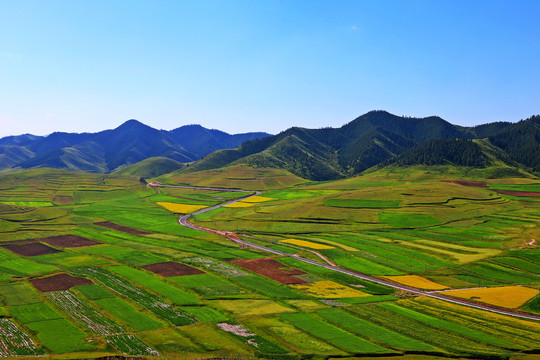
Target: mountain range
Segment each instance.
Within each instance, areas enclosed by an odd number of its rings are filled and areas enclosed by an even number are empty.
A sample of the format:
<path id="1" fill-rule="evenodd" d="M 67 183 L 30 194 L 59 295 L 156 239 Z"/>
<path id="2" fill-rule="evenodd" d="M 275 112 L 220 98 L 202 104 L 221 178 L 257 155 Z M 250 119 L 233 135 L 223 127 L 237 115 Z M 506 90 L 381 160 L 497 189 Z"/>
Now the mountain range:
<path id="1" fill-rule="evenodd" d="M 376 165 L 388 165 L 393 163 L 405 165 L 423 164 L 428 165 L 442 165 L 447 164 L 482 167 L 503 159 L 505 163 L 512 162 L 512 167 L 517 163 L 533 171 L 540 171 L 540 116 L 535 116 L 517 123 L 499 122 L 471 127 L 465 127 L 454 125 L 436 116 L 423 118 L 401 117 L 393 115 L 385 111 L 371 111 L 338 128 L 311 129 L 294 127 L 276 135 L 246 142 L 236 149 L 215 151 L 180 171 L 187 172 L 212 169 L 232 165 L 248 165 L 258 167 L 274 167 L 287 169 L 294 174 L 307 179 L 318 180 L 330 180 L 357 174 Z"/>
<path id="2" fill-rule="evenodd" d="M 338 128 L 313 129 L 293 127 L 273 136 L 262 132 L 230 135 L 218 130 L 210 130 L 198 125 L 184 126 L 171 131 L 157 130 L 132 119 L 115 129 L 92 134 L 54 133 L 46 137 L 29 135 L 13 136 L 0 139 L 0 169 L 21 169 L 37 167 L 51 167 L 82 171 L 136 175 L 152 177 L 168 172 L 187 173 L 236 165 L 285 169 L 302 178 L 314 180 L 331 180 L 354 175 L 374 166 L 399 165 L 452 165 L 474 167 L 484 167 L 504 164 L 508 169 L 522 167 L 525 171 L 540 172 L 540 115 L 516 123 L 497 122 L 471 127 L 465 127 L 454 125 L 436 116 L 421 118 L 397 116 L 384 111 L 371 111 Z"/>
<path id="3" fill-rule="evenodd" d="M 269 134 L 261 132 L 231 135 L 219 130 L 207 129 L 199 125 L 187 125 L 168 131 L 155 129 L 136 120 L 128 120 L 117 128 L 96 133 L 72 133 L 56 132 L 44 137 L 31 135 L 10 136 L 0 139 L 0 170 L 13 169 L 23 169 L 39 167 L 49 167 L 88 172 L 109 173 L 152 157 L 165 157 L 183 163 L 195 161 L 216 150 L 236 147 L 245 141 L 269 136 Z"/>

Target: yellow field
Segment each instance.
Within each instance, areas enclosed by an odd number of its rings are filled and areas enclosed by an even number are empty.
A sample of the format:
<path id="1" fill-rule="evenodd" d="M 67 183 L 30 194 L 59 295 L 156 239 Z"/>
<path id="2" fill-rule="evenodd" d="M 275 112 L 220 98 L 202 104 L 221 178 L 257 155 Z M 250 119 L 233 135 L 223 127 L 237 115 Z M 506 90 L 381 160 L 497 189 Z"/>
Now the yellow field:
<path id="1" fill-rule="evenodd" d="M 420 276 L 414 275 L 405 275 L 401 276 L 385 276 L 383 277 L 398 283 L 416 288 L 430 290 L 438 290 L 447 289 L 448 287 L 444 285 L 436 283 L 430 280 Z"/>
<path id="2" fill-rule="evenodd" d="M 346 245 L 342 244 L 338 242 L 325 239 L 317 238 L 313 238 L 313 239 L 321 242 L 327 244 L 334 245 L 334 246 L 342 249 L 347 251 L 354 252 L 360 251 L 359 249 Z"/>
<path id="3" fill-rule="evenodd" d="M 261 196 L 252 196 L 241 201 L 244 202 L 252 203 L 263 202 L 277 199 L 268 197 Z"/>
<path id="4" fill-rule="evenodd" d="M 187 214 L 194 212 L 203 208 L 208 207 L 205 205 L 196 205 L 182 204 L 166 202 L 157 202 L 157 204 L 164 207 L 168 210 L 176 213 Z"/>
<path id="5" fill-rule="evenodd" d="M 288 304 L 298 308 L 302 310 L 302 311 L 309 312 L 318 310 L 328 308 L 328 306 L 318 301 L 312 300 L 286 300 L 285 302 Z"/>
<path id="6" fill-rule="evenodd" d="M 233 203 L 226 205 L 224 205 L 224 207 L 235 208 L 249 207 L 254 205 L 254 203 L 250 203 L 239 201 L 240 202 Z"/>
<path id="7" fill-rule="evenodd" d="M 301 290 L 307 294 L 317 297 L 324 298 L 339 298 L 356 297 L 360 297 L 371 296 L 371 295 L 347 286 L 342 285 L 332 281 L 319 281 L 314 283 L 304 285 L 302 284 L 289 285 L 294 288 Z"/>
<path id="8" fill-rule="evenodd" d="M 461 298 L 473 300 L 489 304 L 513 309 L 519 307 L 534 297 L 539 293 L 539 290 L 520 286 L 506 286 L 504 287 L 499 287 L 475 289 L 455 290 L 444 292 L 445 295 Z"/>
<path id="9" fill-rule="evenodd" d="M 287 243 L 304 247 L 314 249 L 332 249 L 336 247 L 321 244 L 307 241 L 303 240 L 293 239 L 286 239 L 279 242 Z"/>
<path id="10" fill-rule="evenodd" d="M 221 307 L 235 314 L 242 315 L 263 315 L 281 313 L 292 312 L 296 311 L 292 309 L 279 304 L 273 301 L 269 300 L 245 299 L 239 300 L 217 300 L 216 303 Z"/>

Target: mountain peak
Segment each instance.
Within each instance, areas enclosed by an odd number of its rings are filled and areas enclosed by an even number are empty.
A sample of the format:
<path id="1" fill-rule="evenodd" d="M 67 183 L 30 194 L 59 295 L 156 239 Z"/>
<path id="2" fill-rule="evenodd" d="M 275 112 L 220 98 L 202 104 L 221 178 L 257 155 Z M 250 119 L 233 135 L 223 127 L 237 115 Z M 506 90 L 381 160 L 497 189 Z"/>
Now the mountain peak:
<path id="1" fill-rule="evenodd" d="M 116 129 L 137 128 L 150 128 L 149 126 L 135 119 L 131 119 L 126 121 L 115 129 L 116 131 Z"/>

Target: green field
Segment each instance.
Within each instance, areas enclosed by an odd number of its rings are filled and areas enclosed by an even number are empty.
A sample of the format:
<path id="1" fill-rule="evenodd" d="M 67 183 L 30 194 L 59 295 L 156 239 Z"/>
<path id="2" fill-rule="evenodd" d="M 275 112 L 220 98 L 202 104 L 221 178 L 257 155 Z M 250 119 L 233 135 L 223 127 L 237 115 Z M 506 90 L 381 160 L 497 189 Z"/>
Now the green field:
<path id="1" fill-rule="evenodd" d="M 125 266 L 116 266 L 110 267 L 108 269 L 129 279 L 156 293 L 169 300 L 176 305 L 198 304 L 199 302 L 198 298 L 194 295 L 188 292 L 180 290 L 177 288 L 159 279 L 154 276 L 140 270 Z"/>
<path id="2" fill-rule="evenodd" d="M 294 314 L 285 314 L 281 315 L 282 318 L 292 323 L 293 325 L 342 349 L 354 353 L 380 353 L 389 352 L 391 351 L 363 339 L 359 338 L 348 332 L 324 322 L 321 321 L 308 314 L 300 313 L 296 313 Z"/>
<path id="3" fill-rule="evenodd" d="M 393 348 L 404 350 L 431 351 L 437 350 L 433 346 L 411 338 L 409 338 L 393 331 L 386 329 L 354 316 L 346 312 L 334 308 L 318 311 L 317 313 L 326 320 L 372 341 L 384 344 Z"/>
<path id="4" fill-rule="evenodd" d="M 117 318 L 120 319 L 136 330 L 139 331 L 152 330 L 161 328 L 163 326 L 159 322 L 136 310 L 132 306 L 121 300 L 116 298 L 108 298 L 96 300 L 96 303 Z"/>
<path id="5" fill-rule="evenodd" d="M 407 293 L 298 260 L 296 256 L 379 277 L 393 275 L 414 275 L 454 289 L 514 284 L 540 290 L 540 253 L 536 240 L 540 239 L 540 202 L 514 196 L 502 196 L 493 190 L 538 191 L 540 179 L 477 179 L 489 183 L 487 188 L 463 186 L 445 180 L 469 179 L 457 170 L 444 176 L 418 167 L 391 172 L 375 170 L 354 178 L 326 182 L 307 181 L 282 170 L 239 166 L 209 171 L 162 175 L 160 181 L 172 184 L 196 184 L 241 188 L 251 192 L 228 192 L 181 188 L 152 188 L 141 185 L 136 177 L 38 169 L 0 175 L 0 322 L 0 356 L 46 355 L 56 359 L 82 359 L 113 356 L 193 360 L 215 358 L 331 359 L 375 356 L 384 359 L 524 359 L 540 351 L 540 323 L 496 314 Z M 282 251 L 291 256 L 278 255 L 240 245 L 225 237 L 179 226 L 177 216 L 156 203 L 163 201 L 197 205 L 214 205 L 249 194 L 259 189 L 264 200 L 243 208 L 222 208 L 189 219 L 196 225 L 234 233 L 243 240 Z M 50 253 L 31 244 L 36 239 L 65 235 L 78 235 L 101 243 L 94 246 L 49 245 L 62 252 Z M 166 269 L 160 274 L 145 270 L 146 264 L 179 263 L 204 271 L 194 275 L 188 268 Z M 540 294 L 521 306 L 518 311 L 540 314 Z M 39 280 L 57 274 L 65 277 L 44 292 L 39 291 Z M 126 232 L 96 225 L 105 220 L 131 229 Z M 282 241 L 294 239 L 314 244 L 315 249 Z M 66 275 L 92 280 L 69 284 Z M 8 250 L 9 243 L 22 245 L 20 254 Z M 19 342 L 8 346 L 5 340 L 12 337 Z M 347 288 L 354 295 L 335 295 Z M 233 260 L 243 260 L 247 266 L 237 266 Z"/>

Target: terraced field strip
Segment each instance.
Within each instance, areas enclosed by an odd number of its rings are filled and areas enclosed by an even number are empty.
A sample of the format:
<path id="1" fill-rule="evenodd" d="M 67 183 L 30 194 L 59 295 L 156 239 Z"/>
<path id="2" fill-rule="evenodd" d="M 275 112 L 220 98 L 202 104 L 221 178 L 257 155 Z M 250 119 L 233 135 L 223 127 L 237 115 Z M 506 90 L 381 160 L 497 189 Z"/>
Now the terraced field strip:
<path id="1" fill-rule="evenodd" d="M 200 302 L 197 296 L 185 291 L 183 291 L 165 282 L 146 272 L 132 268 L 128 266 L 112 266 L 107 269 L 116 273 L 132 281 L 142 285 L 145 288 L 149 289 L 158 294 L 168 299 L 176 305 L 182 305 L 199 304 Z"/>
<path id="2" fill-rule="evenodd" d="M 86 303 L 81 300 L 69 291 L 57 291 L 47 293 L 47 297 L 58 307 L 67 314 L 81 324 L 96 334 L 105 336 L 125 332 L 122 328 L 96 311 Z"/>
<path id="3" fill-rule="evenodd" d="M 491 335 L 464 327 L 455 323 L 437 318 L 390 303 L 382 303 L 377 305 L 378 306 L 399 314 L 443 330 L 450 331 L 469 338 L 491 344 L 501 346 L 513 346 L 513 344 L 504 340 L 498 338 Z"/>
<path id="4" fill-rule="evenodd" d="M 47 303 L 43 302 L 39 303 L 13 306 L 9 306 L 8 308 L 12 316 L 22 323 L 27 324 L 32 322 L 58 319 L 62 319 L 62 316 L 58 313 Z"/>
<path id="5" fill-rule="evenodd" d="M 438 349 L 428 344 L 411 338 L 359 318 L 345 311 L 334 308 L 317 311 L 316 313 L 328 321 L 337 325 L 347 330 L 362 336 L 378 343 L 382 343 L 393 348 L 403 350 L 430 351 L 436 351 Z"/>
<path id="6" fill-rule="evenodd" d="M 76 327 L 69 321 L 63 318 L 61 319 L 57 319 L 32 322 L 25 325 L 28 328 L 37 333 L 37 337 L 43 345 L 54 352 L 60 354 L 81 351 L 95 350 L 94 346 L 84 341 L 89 336 L 87 334 Z"/>
<path id="7" fill-rule="evenodd" d="M 518 269 L 518 270 L 525 271 L 540 275 L 540 264 L 514 257 L 498 257 L 490 259 L 490 260 L 508 267 Z M 540 261 L 540 256 L 539 259 Z"/>
<path id="8" fill-rule="evenodd" d="M 504 316 L 474 309 L 465 308 L 445 302 L 440 301 L 427 298 L 417 298 L 413 299 L 402 300 L 398 303 L 404 307 L 435 317 L 450 321 L 471 329 L 490 334 L 496 337 L 526 348 L 531 348 L 531 344 L 536 344 L 540 343 L 540 324 L 532 322 Z"/>
<path id="9" fill-rule="evenodd" d="M 346 331 L 317 319 L 310 315 L 305 313 L 293 313 L 291 314 L 284 314 L 280 315 L 281 318 L 286 320 L 302 330 L 316 337 L 324 340 L 333 345 L 353 354 L 388 353 L 391 351 L 354 335 Z"/>
<path id="10" fill-rule="evenodd" d="M 93 278 L 99 281 L 111 290 L 136 303 L 147 309 L 155 315 L 168 321 L 177 326 L 187 325 L 195 323 L 196 319 L 192 316 L 178 309 L 165 302 L 158 297 L 140 288 L 102 268 L 82 268 L 77 270 L 79 274 Z"/>
<path id="11" fill-rule="evenodd" d="M 122 300 L 117 298 L 106 298 L 94 301 L 100 306 L 116 317 L 120 319 L 137 331 L 154 330 L 163 327 L 163 325 L 157 321 L 138 311 L 133 307 Z"/>
<path id="12" fill-rule="evenodd" d="M 44 350 L 40 348 L 37 348 L 31 338 L 11 321 L 5 318 L 0 318 L 0 357 L 23 356 L 29 356 L 44 355 Z"/>
<path id="13" fill-rule="evenodd" d="M 420 311 L 437 316 L 444 314 L 445 319 L 453 320 L 454 318 L 464 323 L 465 326 L 473 328 L 479 325 L 488 326 L 490 330 L 495 330 L 504 332 L 511 337 L 511 341 L 514 342 L 519 339 L 528 339 L 537 344 L 540 343 L 540 323 L 532 321 L 519 319 L 498 314 L 471 308 L 464 308 L 458 305 L 429 298 L 422 297 L 412 300 L 408 300 L 401 303 L 402 306 L 411 307 L 415 310 L 420 306 Z"/>
<path id="14" fill-rule="evenodd" d="M 471 289 L 464 289 L 443 291 L 445 294 L 451 296 L 468 299 L 502 307 L 513 309 L 519 307 L 539 294 L 540 290 L 521 286 L 508 286 L 506 287 L 495 287 Z"/>
<path id="15" fill-rule="evenodd" d="M 448 287 L 444 285 L 439 284 L 432 281 L 423 277 L 415 275 L 404 275 L 402 276 L 385 276 L 385 278 L 398 283 L 410 286 L 421 289 L 430 290 L 436 290 L 447 289 Z"/>
<path id="16" fill-rule="evenodd" d="M 376 306 L 354 305 L 348 307 L 347 310 L 367 321 L 372 322 L 380 326 L 414 339 L 427 343 L 451 353 L 456 353 L 463 352 L 481 354 L 500 354 L 508 351 L 508 350 L 464 337 L 452 332 L 445 331 L 439 328 L 435 328 L 419 321 L 399 314 L 382 307 Z"/>
<path id="17" fill-rule="evenodd" d="M 96 311 L 69 291 L 47 292 L 47 297 L 57 306 L 72 318 L 98 335 L 104 336 L 107 342 L 124 354 L 133 355 L 159 355 L 159 353 L 145 344 L 135 336 L 126 334 L 124 329 L 112 321 Z"/>
<path id="18" fill-rule="evenodd" d="M 282 348 L 278 345 L 270 341 L 247 329 L 243 325 L 239 324 L 217 323 L 218 327 L 227 332 L 230 333 L 246 344 L 254 348 L 259 352 L 263 354 L 286 354 L 288 351 Z"/>

